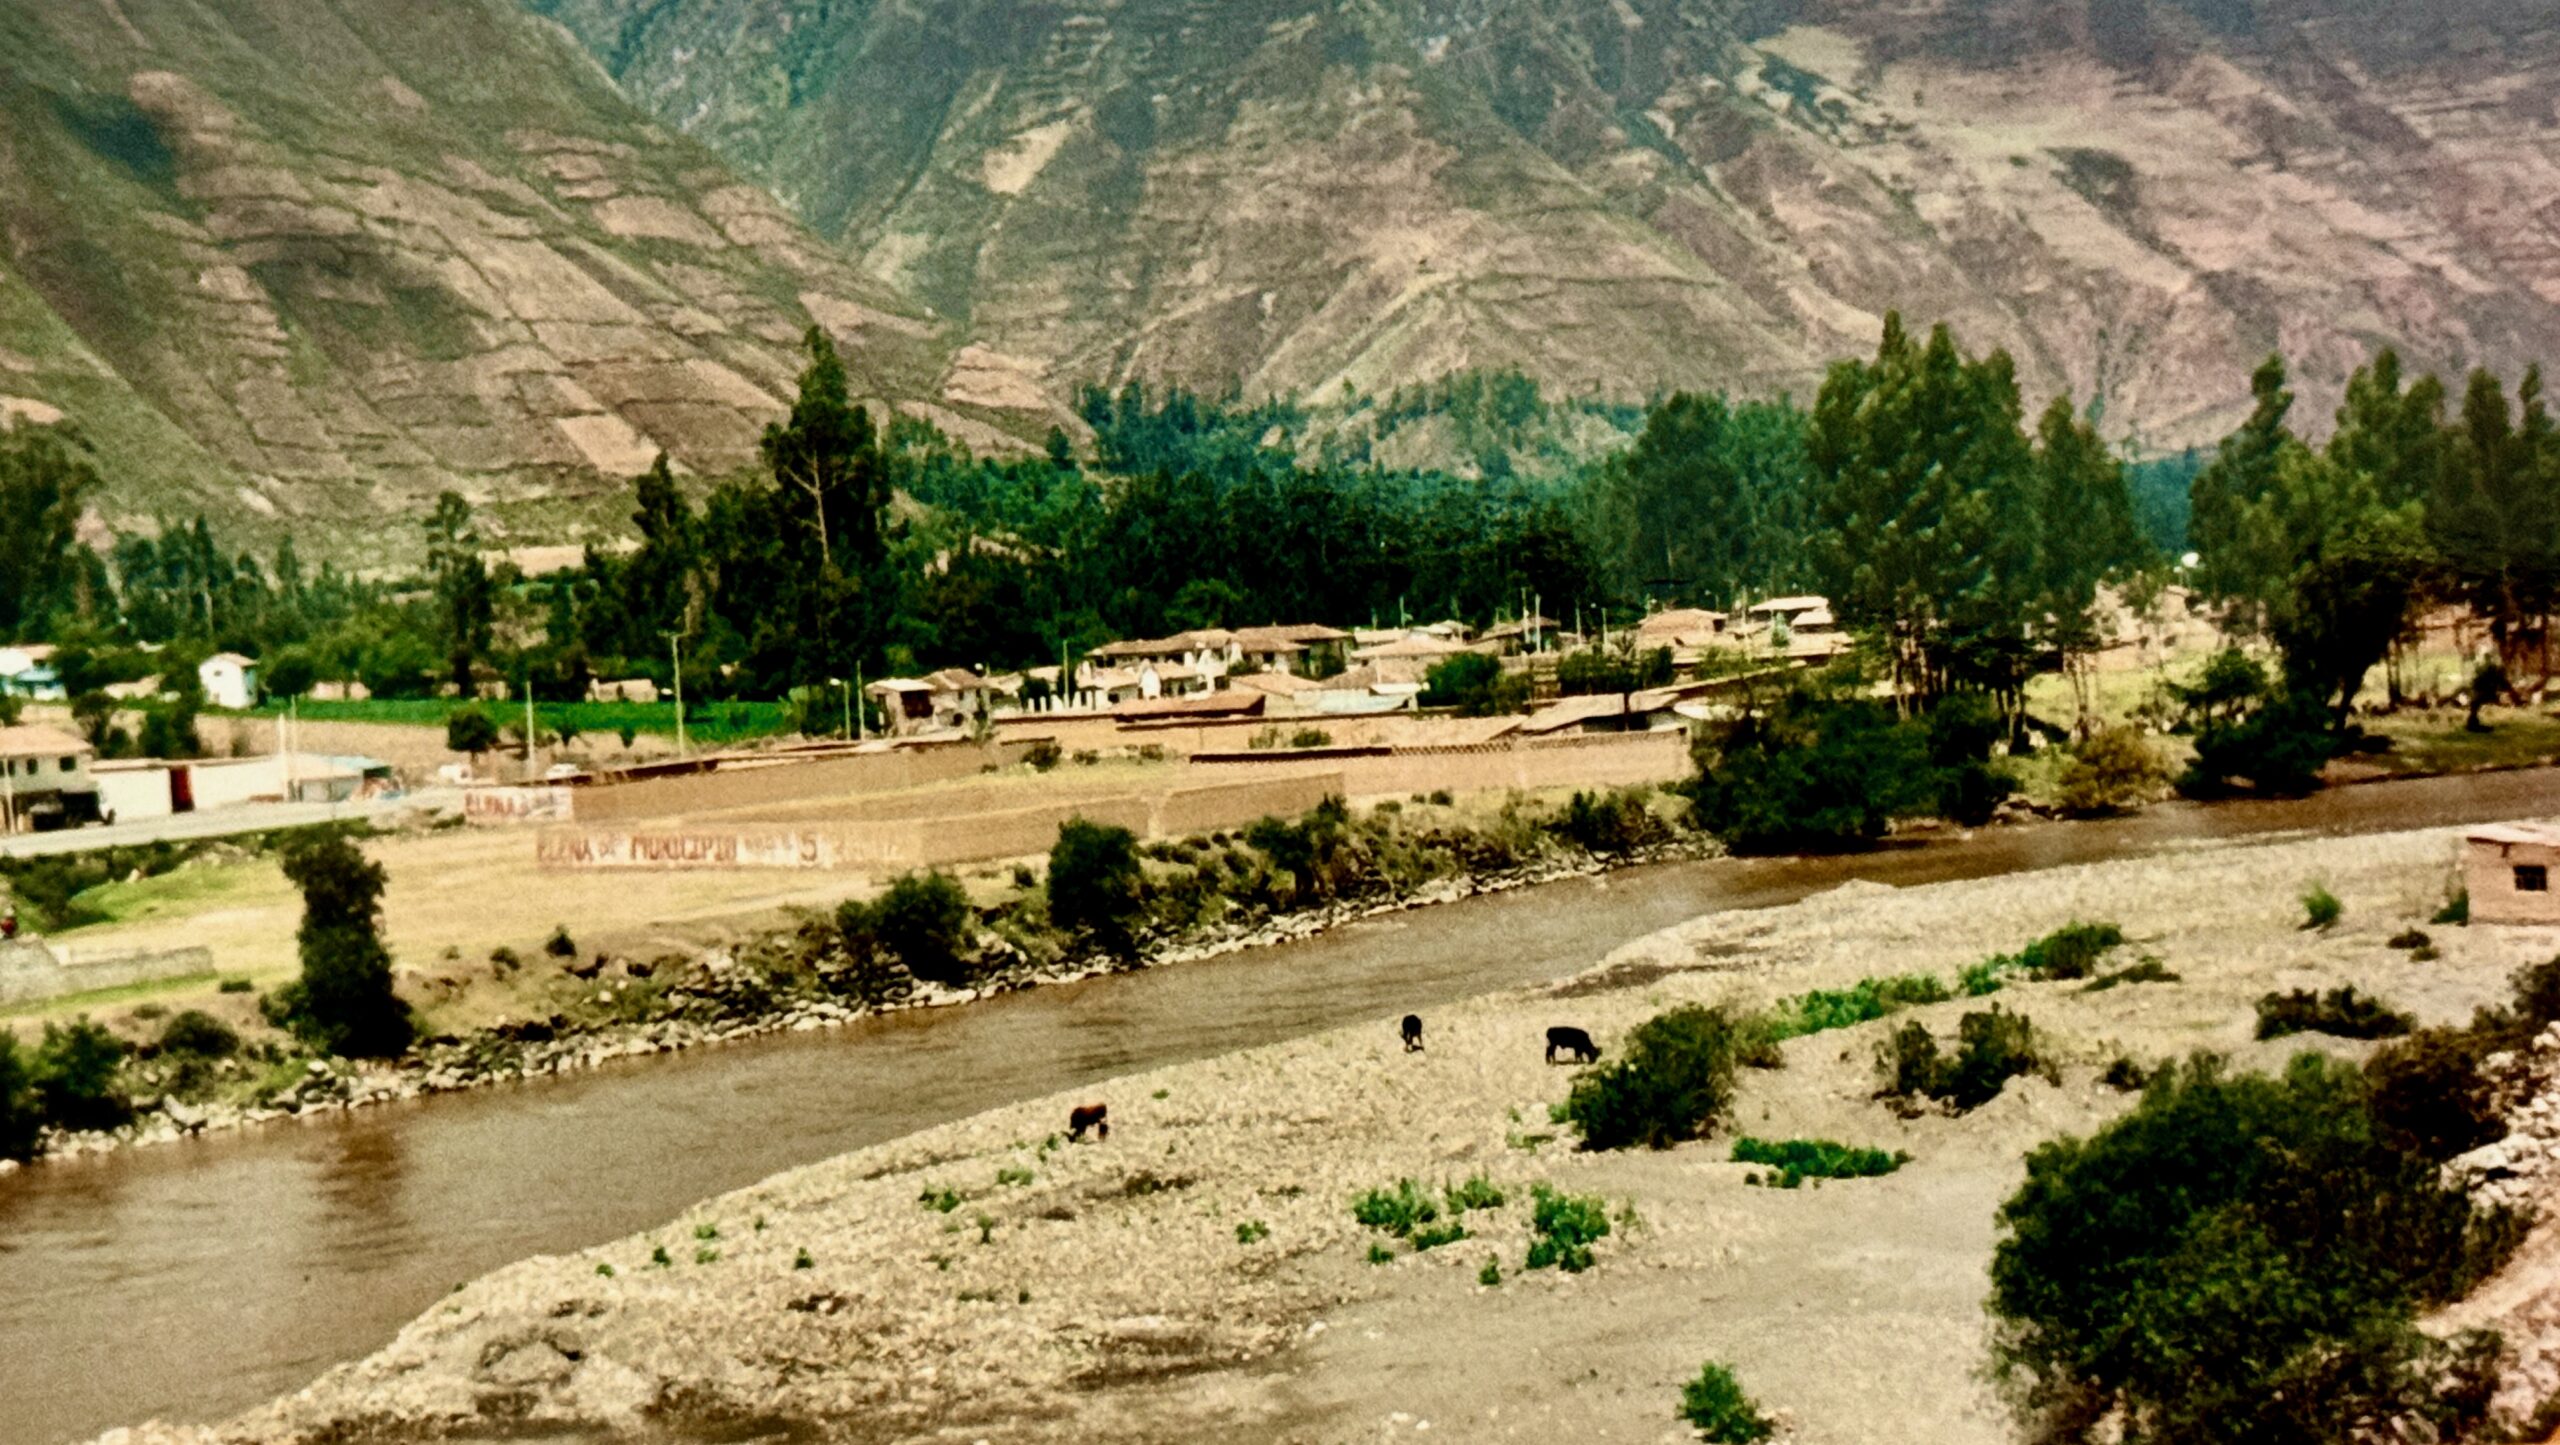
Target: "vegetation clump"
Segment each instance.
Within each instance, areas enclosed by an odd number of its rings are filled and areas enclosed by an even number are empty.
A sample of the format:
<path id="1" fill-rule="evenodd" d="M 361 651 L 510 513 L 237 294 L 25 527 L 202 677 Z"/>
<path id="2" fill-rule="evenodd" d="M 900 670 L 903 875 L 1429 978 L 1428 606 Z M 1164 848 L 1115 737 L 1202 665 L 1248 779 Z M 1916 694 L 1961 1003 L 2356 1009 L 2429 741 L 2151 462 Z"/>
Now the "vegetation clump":
<path id="1" fill-rule="evenodd" d="M 1561 1193 L 1542 1184 L 1533 1188 L 1532 1240 L 1526 1256 L 1526 1268 L 1533 1270 L 1553 1267 L 1568 1273 L 1580 1273 L 1596 1263 L 1592 1246 L 1610 1234 L 1611 1226 L 1605 1200 L 1595 1196 L 1578 1196 Z"/>
<path id="2" fill-rule="evenodd" d="M 1660 1149 L 1710 1133 L 1728 1112 L 1733 1098 L 1735 1069 L 1754 1042 L 1751 1032 L 1720 1008 L 1687 1005 L 1653 1017 L 1629 1033 L 1617 1060 L 1577 1078 L 1562 1108 L 1563 1119 L 1579 1129 L 1583 1149 L 1602 1150 L 1639 1146 Z"/>
<path id="3" fill-rule="evenodd" d="M 1775 1434 L 1775 1424 L 1758 1409 L 1727 1366 L 1711 1362 L 1702 1366 L 1699 1376 L 1683 1385 L 1678 1415 L 1698 1432 L 1698 1438 L 1713 1445 L 1756 1445 Z"/>
<path id="4" fill-rule="evenodd" d="M 961 883 L 946 872 L 933 870 L 899 876 L 876 901 L 849 900 L 838 908 L 838 928 L 848 951 L 861 960 L 881 950 L 919 981 L 958 988 L 972 982 L 973 915 Z"/>
<path id="5" fill-rule="evenodd" d="M 1145 909 L 1144 879 L 1134 834 L 1126 828 L 1077 818 L 1062 823 L 1049 857 L 1047 890 L 1050 922 L 1124 958 L 1136 950 L 1136 926 Z"/>
<path id="6" fill-rule="evenodd" d="M 1776 1041 L 1843 1028 L 1880 1018 L 1906 1007 L 1945 1001 L 1953 995 L 1944 983 L 1930 975 L 1910 974 L 1864 979 L 1846 990 L 1812 990 L 1802 995 L 1781 1000 L 1764 1025 L 1768 1038 Z"/>
<path id="7" fill-rule="evenodd" d="M 1917 1021 L 1905 1025 L 1878 1048 L 1878 1066 L 1884 1080 L 1877 1096 L 1908 1104 L 1923 1096 L 1958 1114 L 1967 1112 L 2000 1095 L 2009 1079 L 2034 1073 L 2054 1080 L 2057 1071 L 2043 1056 L 2030 1019 L 1994 1006 L 1987 1010 L 1966 1013 L 1960 1018 L 1957 1050 L 1946 1055 L 1925 1025 Z"/>
<path id="8" fill-rule="evenodd" d="M 1995 1368 L 2014 1394 L 2033 1438 L 2056 1442 L 2230 1440 L 2329 1442 L 2478 1438 L 2496 1381 L 2498 1341 L 2476 1331 L 2441 1340 L 2417 1328 L 2417 1315 L 2457 1298 L 2513 1249 L 2521 1221 L 2501 1210 L 2481 1211 L 2428 1160 L 2397 1145 L 2375 1123 L 2363 1077 L 2342 1063 L 2304 1054 L 2280 1076 L 2231 1075 L 2208 1056 L 2162 1072 L 2132 1112 L 2086 1138 L 2056 1139 L 2029 1155 L 2026 1180 L 2002 1207 L 1992 1272 Z"/>
<path id="9" fill-rule="evenodd" d="M 1746 1136 L 1735 1142 L 1731 1156 L 1733 1162 L 1771 1166 L 1778 1170 L 1779 1187 L 1794 1188 L 1804 1178 L 1863 1178 L 1889 1175 L 1911 1159 L 1909 1153 L 1846 1145 L 1827 1140 L 1807 1139 L 1772 1141 Z"/>
<path id="10" fill-rule="evenodd" d="M 2168 783 L 2168 774 L 2157 754 L 2136 729 L 2121 726 L 2102 728 L 2070 748 L 2057 780 L 2057 804 L 2067 816 L 2082 818 L 2110 816 L 2133 810 L 2158 795 Z"/>
<path id="11" fill-rule="evenodd" d="M 2318 993 L 2309 989 L 2267 993 L 2256 1004 L 2256 1038 L 2263 1040 L 2304 1032 L 2316 1032 L 2349 1039 L 2369 1039 L 2391 1037 L 2409 1033 L 2415 1020 L 2349 985 Z"/>
<path id="12" fill-rule="evenodd" d="M 2315 884 L 2302 895 L 2301 901 L 2304 911 L 2303 931 L 2325 930 L 2335 925 L 2343 915 L 2343 903 L 2324 886 Z"/>

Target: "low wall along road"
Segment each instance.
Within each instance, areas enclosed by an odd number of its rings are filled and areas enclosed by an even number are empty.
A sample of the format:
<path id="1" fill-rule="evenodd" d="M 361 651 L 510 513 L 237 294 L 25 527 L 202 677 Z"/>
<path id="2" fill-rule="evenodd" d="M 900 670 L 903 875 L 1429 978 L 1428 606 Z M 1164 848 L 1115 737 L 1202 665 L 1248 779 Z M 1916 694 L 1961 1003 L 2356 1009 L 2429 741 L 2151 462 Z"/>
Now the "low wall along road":
<path id="1" fill-rule="evenodd" d="M 216 971 L 211 951 L 204 946 L 162 951 L 124 951 L 84 956 L 69 948 L 58 949 L 42 940 L 23 938 L 0 943 L 0 1005 L 37 1002 L 87 992 L 142 983 L 211 975 Z"/>

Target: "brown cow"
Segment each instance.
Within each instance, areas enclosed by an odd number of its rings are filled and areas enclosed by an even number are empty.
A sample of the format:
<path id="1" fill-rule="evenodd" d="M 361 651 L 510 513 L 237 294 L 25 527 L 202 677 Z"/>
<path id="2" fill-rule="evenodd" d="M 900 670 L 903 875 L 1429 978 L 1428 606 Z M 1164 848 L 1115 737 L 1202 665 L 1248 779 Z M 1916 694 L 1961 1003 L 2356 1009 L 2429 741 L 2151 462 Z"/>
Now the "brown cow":
<path id="1" fill-rule="evenodd" d="M 1072 1141 L 1080 1141 L 1089 1128 L 1095 1132 L 1097 1141 L 1108 1139 L 1107 1103 L 1094 1103 L 1071 1108 L 1068 1138 Z"/>

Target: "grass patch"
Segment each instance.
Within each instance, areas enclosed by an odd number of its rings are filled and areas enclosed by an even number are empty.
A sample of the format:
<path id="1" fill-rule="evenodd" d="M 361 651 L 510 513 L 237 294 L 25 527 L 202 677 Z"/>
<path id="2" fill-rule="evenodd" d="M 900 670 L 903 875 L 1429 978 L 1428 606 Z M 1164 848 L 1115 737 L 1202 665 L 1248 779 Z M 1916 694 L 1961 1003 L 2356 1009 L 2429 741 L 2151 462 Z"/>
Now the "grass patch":
<path id="1" fill-rule="evenodd" d="M 2266 1040 L 2309 1031 L 2350 1039 L 2374 1039 L 2408 1034 L 2415 1020 L 2349 985 L 2320 993 L 2306 989 L 2268 993 L 2256 1005 L 2256 1038 Z"/>
<path id="2" fill-rule="evenodd" d="M 1995 955 L 1963 969 L 1958 988 L 1966 997 L 1981 997 L 1997 991 L 2009 975 L 2016 974 L 2036 981 L 2077 980 L 2092 976 L 2103 957 L 2125 941 L 2119 926 L 2108 922 L 2071 922 L 2028 944 L 2016 954 Z"/>
<path id="3" fill-rule="evenodd" d="M 955 1210 L 964 1201 L 964 1196 L 954 1189 L 944 1188 L 927 1188 L 919 1194 L 919 1203 L 928 1210 L 947 1214 Z"/>
<path id="4" fill-rule="evenodd" d="M 1733 1162 L 1771 1166 L 1779 1171 L 1780 1187 L 1794 1188 L 1802 1178 L 1870 1178 L 1891 1174 L 1911 1159 L 1909 1153 L 1845 1145 L 1828 1140 L 1804 1139 L 1769 1141 L 1747 1136 L 1735 1142 L 1731 1156 Z"/>
<path id="5" fill-rule="evenodd" d="M 614 738 L 625 725 L 638 733 L 673 737 L 677 712 L 672 701 L 647 704 L 632 702 L 557 702 L 536 704 L 536 726 L 554 732 L 565 722 L 591 739 Z M 714 744 L 782 734 L 791 731 L 789 706 L 777 701 L 726 701 L 688 704 L 685 731 L 695 744 Z M 369 699 L 360 701 L 322 701 L 305 698 L 298 711 L 304 721 L 379 723 L 441 729 L 458 704 L 450 698 Z M 282 709 L 273 706 L 240 713 L 206 709 L 205 717 L 232 716 L 275 717 Z M 520 724 L 523 711 L 519 703 L 504 720 Z"/>
<path id="6" fill-rule="evenodd" d="M 1766 1031 L 1773 1042 L 1852 1026 L 1879 1018 L 1905 1007 L 1943 1001 L 1952 996 L 1946 984 L 1928 975 L 1908 974 L 1888 977 L 1863 979 L 1846 990 L 1816 990 L 1781 1001 L 1769 1017 Z"/>
<path id="7" fill-rule="evenodd" d="M 1243 1222 L 1235 1226 L 1235 1235 L 1239 1245 L 1247 1246 L 1263 1241 L 1269 1237 L 1270 1229 L 1264 1221 L 1256 1219 Z"/>
<path id="8" fill-rule="evenodd" d="M 1354 1199 L 1351 1211 L 1356 1222 L 1399 1238 L 1409 1237 L 1417 1227 L 1429 1224 L 1439 1219 L 1440 1209 L 1429 1193 L 1409 1178 L 1400 1180 L 1393 1189 L 1372 1189 Z"/>
<path id="9" fill-rule="evenodd" d="M 1441 1224 L 1419 1227 L 1410 1234 L 1410 1242 L 1417 1253 L 1461 1241 L 1469 1237 L 1467 1229 L 1455 1219 Z"/>

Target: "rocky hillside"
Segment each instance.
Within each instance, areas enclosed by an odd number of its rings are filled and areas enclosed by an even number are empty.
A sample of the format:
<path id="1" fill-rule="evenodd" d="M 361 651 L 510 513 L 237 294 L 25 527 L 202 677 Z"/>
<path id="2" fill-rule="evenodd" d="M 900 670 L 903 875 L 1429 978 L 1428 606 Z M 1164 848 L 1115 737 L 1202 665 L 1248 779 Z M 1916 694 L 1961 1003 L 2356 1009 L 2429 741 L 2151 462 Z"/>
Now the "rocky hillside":
<path id="1" fill-rule="evenodd" d="M 990 353 L 959 349 L 951 328 L 859 271 L 701 146 L 669 134 L 632 108 L 555 28 L 498 0 L 11 0 L 0 8 L 0 416 L 77 423 L 111 479 L 98 521 L 121 527 L 209 508 L 246 533 L 308 527 L 306 542 L 380 547 L 383 519 L 419 511 L 445 486 L 493 504 L 502 531 L 557 538 L 621 511 L 622 482 L 662 448 L 699 473 L 742 463 L 792 387 L 801 331 L 814 320 L 840 336 L 867 393 L 980 443 L 1043 435 L 1053 417 L 1037 390 Z"/>
<path id="2" fill-rule="evenodd" d="M 2395 341 L 2428 366 L 2519 365 L 2560 330 L 2560 261 L 2549 198 L 2560 193 L 2560 24 L 2547 8 L 2474 0 L 1640 0 L 913 0 L 527 0 L 571 29 L 639 104 L 757 175 L 873 274 L 961 320 L 978 340 L 1044 365 L 1050 385 L 1130 375 L 1303 393 L 1387 389 L 1461 367 L 1518 366 L 1552 386 L 1640 395 L 1669 382 L 1808 389 L 1827 359 L 1871 346 L 1880 312 L 1894 306 L 2015 352 L 2030 390 L 2102 395 L 2112 430 L 2162 444 L 2210 437 L 2238 414 L 2250 365 L 2282 345 L 2316 409 L 2373 343 Z"/>

